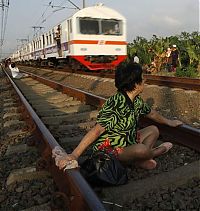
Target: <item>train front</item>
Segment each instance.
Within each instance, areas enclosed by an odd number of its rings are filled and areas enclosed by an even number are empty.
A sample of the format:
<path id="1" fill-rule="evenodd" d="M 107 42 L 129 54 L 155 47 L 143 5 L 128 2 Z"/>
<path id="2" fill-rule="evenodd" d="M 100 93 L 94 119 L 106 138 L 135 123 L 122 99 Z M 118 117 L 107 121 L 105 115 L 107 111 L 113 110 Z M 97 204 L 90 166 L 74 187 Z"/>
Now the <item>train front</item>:
<path id="1" fill-rule="evenodd" d="M 85 8 L 76 13 L 72 18 L 72 25 L 74 29 L 72 35 L 70 39 L 70 57 L 79 62 L 90 70 L 100 70 L 104 69 L 109 70 L 115 69 L 118 65 L 126 59 L 127 55 L 126 29 L 126 20 L 121 14 L 114 10 L 110 8 L 100 5 L 91 7 Z"/>

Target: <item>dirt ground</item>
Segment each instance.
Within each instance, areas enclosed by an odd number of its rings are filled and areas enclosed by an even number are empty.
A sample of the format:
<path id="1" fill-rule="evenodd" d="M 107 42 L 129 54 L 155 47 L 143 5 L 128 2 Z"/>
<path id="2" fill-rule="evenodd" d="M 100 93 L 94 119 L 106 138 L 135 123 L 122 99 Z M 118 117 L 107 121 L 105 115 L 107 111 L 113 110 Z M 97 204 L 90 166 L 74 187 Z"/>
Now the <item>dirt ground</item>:
<path id="1" fill-rule="evenodd" d="M 182 120 L 185 123 L 197 128 L 200 128 L 200 92 L 196 91 L 185 90 L 176 88 L 170 88 L 162 86 L 150 85 L 146 84 L 143 92 L 141 95 L 145 101 L 151 105 L 153 109 L 157 110 L 163 115 L 170 118 Z M 88 91 L 94 94 L 102 96 L 107 98 L 112 95 L 117 91 L 114 84 L 114 80 L 110 79 L 106 79 L 102 80 L 103 79 L 96 80 L 92 78 L 87 78 L 83 77 L 81 78 L 70 75 L 62 80 L 62 83 L 84 90 Z"/>

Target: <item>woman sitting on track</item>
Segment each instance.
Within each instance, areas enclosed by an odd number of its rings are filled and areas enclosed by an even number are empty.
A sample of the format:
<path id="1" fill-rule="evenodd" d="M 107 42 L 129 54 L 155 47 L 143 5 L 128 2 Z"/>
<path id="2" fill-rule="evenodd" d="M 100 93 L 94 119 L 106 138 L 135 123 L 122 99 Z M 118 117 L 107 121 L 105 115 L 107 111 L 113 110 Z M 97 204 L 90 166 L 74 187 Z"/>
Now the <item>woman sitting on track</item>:
<path id="1" fill-rule="evenodd" d="M 149 118 L 159 123 L 174 127 L 181 125 L 183 123 L 178 120 L 170 120 L 157 113 L 157 112 L 149 107 L 143 100 L 139 94 L 144 90 L 144 81 L 142 74 L 142 67 L 138 64 L 130 63 L 126 66 L 122 65 L 116 70 L 115 81 L 115 85 L 118 90 L 116 94 L 110 97 L 105 103 L 99 113 L 96 124 L 83 138 L 80 143 L 71 154 L 58 155 L 57 151 L 53 149 L 53 156 L 55 157 L 56 165 L 61 169 L 71 164 L 73 160 L 77 160 L 86 149 L 92 144 L 93 151 L 103 150 L 114 155 L 123 163 L 129 164 L 134 162 L 136 166 L 146 169 L 152 169 L 156 167 L 156 162 L 154 158 L 167 152 L 172 147 L 172 143 L 166 142 L 157 147 L 154 146 L 159 136 L 159 132 L 156 126 L 152 125 L 142 129 L 138 130 L 138 122 L 140 117 L 145 115 Z"/>
<path id="2" fill-rule="evenodd" d="M 19 67 L 16 67 L 15 63 L 11 63 L 9 66 L 9 68 L 11 72 L 13 78 L 16 79 L 20 79 L 24 77 L 28 77 L 28 74 L 22 73 L 21 74 L 18 68 Z"/>

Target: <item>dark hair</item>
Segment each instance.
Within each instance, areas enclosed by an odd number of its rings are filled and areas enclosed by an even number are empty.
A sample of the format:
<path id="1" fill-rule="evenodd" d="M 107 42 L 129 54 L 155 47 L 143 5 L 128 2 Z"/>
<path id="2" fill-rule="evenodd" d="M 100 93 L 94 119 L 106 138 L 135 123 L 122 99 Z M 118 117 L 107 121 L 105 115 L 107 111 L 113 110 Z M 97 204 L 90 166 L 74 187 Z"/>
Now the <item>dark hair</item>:
<path id="1" fill-rule="evenodd" d="M 132 63 L 124 64 L 122 63 L 117 69 L 115 73 L 115 85 L 119 92 L 120 91 L 131 91 L 135 89 L 135 85 L 138 84 L 140 84 L 142 81 L 142 69 L 141 65 L 137 64 L 138 63 L 134 63 L 130 62 Z"/>
<path id="2" fill-rule="evenodd" d="M 15 63 L 12 63 L 11 66 L 13 68 L 15 68 Z"/>

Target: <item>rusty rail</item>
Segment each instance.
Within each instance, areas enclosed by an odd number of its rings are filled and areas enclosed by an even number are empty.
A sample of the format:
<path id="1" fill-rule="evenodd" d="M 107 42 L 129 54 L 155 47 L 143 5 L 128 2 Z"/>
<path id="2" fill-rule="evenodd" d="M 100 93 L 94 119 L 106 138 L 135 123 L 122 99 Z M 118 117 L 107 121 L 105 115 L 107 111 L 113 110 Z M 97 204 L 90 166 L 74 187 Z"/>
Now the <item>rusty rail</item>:
<path id="1" fill-rule="evenodd" d="M 103 205 L 89 185 L 87 183 L 80 173 L 78 169 L 67 170 L 67 171 L 60 170 L 56 167 L 54 159 L 52 157 L 52 149 L 57 146 L 60 146 L 46 127 L 40 119 L 19 90 L 8 74 L 4 71 L 9 79 L 20 99 L 24 106 L 25 112 L 25 118 L 30 120 L 30 117 L 36 126 L 36 130 L 34 131 L 34 135 L 33 139 L 35 140 L 35 144 L 39 149 L 43 158 L 40 161 L 40 166 L 42 166 L 51 173 L 53 178 L 57 185 L 61 193 L 63 193 L 63 198 L 69 210 L 77 211 L 82 210 L 92 210 L 96 211 L 97 210 L 101 211 L 105 209 Z"/>
<path id="2" fill-rule="evenodd" d="M 159 124 L 147 118 L 145 118 L 140 120 L 140 122 L 142 126 L 155 125 L 159 128 L 160 133 L 163 137 L 167 138 L 171 141 L 190 148 L 195 150 L 196 151 L 200 152 L 200 130 L 192 127 L 188 125 L 184 124 L 180 126 L 176 127 L 170 127 L 166 125 Z"/>
<path id="3" fill-rule="evenodd" d="M 144 74 L 144 78 L 147 79 L 146 83 L 149 84 L 159 85 L 164 86 L 175 88 L 180 88 L 189 90 L 193 90 L 200 91 L 200 79 L 189 78 L 181 77 L 174 77 L 164 76 L 152 75 Z"/>

